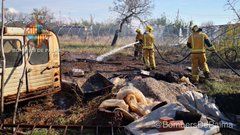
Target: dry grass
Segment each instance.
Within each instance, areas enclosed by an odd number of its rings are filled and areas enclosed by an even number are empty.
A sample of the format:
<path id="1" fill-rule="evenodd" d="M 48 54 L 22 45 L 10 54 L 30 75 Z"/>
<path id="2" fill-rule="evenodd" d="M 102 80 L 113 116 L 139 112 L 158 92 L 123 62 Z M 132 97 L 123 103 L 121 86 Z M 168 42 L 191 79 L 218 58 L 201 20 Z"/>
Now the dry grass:
<path id="1" fill-rule="evenodd" d="M 91 53 L 99 55 L 107 52 L 117 47 L 131 43 L 135 41 L 134 38 L 135 37 L 120 37 L 118 40 L 117 45 L 113 47 L 111 46 L 111 42 L 113 37 L 103 37 L 89 38 L 86 40 L 75 36 L 71 37 L 67 36 L 68 37 L 64 36 L 65 37 L 59 37 L 60 45 L 61 50 L 64 51 L 74 52 L 83 53 Z M 125 51 L 124 53 L 126 53 Z"/>
<path id="2" fill-rule="evenodd" d="M 48 105 L 46 104 L 50 102 L 48 102 L 44 100 L 43 103 L 39 102 L 38 104 L 34 104 L 23 108 L 24 111 L 18 114 L 17 123 L 37 124 L 42 125 L 48 124 L 59 125 L 77 125 L 81 124 L 90 125 L 94 124 L 92 122 L 96 119 L 98 107 L 100 103 L 107 99 L 111 98 L 114 95 L 110 94 L 112 93 L 101 96 L 99 96 L 86 103 L 83 104 L 82 101 L 76 101 L 72 103 L 71 107 L 65 110 L 59 109 L 58 110 L 56 106 Z M 7 123 L 11 123 L 11 117 L 4 122 Z M 77 96 L 71 92 L 68 93 L 71 94 L 72 98 Z M 41 131 L 37 131 L 36 130 L 36 134 L 39 132 L 41 133 Z"/>

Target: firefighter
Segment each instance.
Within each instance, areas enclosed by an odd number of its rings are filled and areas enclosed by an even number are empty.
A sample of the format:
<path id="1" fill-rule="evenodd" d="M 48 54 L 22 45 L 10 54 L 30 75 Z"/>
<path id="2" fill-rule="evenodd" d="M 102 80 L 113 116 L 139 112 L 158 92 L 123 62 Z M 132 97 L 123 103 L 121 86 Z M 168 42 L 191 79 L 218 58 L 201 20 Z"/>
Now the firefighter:
<path id="1" fill-rule="evenodd" d="M 137 29 L 136 32 L 137 33 L 136 38 L 136 42 L 140 42 L 134 45 L 136 46 L 133 47 L 135 47 L 134 54 L 135 59 L 139 59 L 137 58 L 141 59 L 142 58 L 142 54 L 143 40 L 143 35 L 140 29 Z"/>
<path id="2" fill-rule="evenodd" d="M 209 77 L 210 71 L 208 67 L 206 55 L 206 46 L 210 49 L 208 50 L 215 52 L 215 48 L 210 42 L 208 36 L 204 33 L 203 33 L 201 28 L 200 28 L 196 25 L 192 27 L 192 31 L 193 33 L 191 35 L 188 39 L 187 46 L 192 49 L 191 53 L 192 73 L 192 80 L 196 85 L 199 81 L 199 69 L 203 71 L 205 78 L 208 79 Z"/>
<path id="3" fill-rule="evenodd" d="M 146 25 L 146 33 L 145 31 L 143 38 L 144 36 L 143 52 L 146 69 L 147 70 L 152 70 L 156 69 L 155 56 L 154 51 L 155 53 L 154 49 L 154 45 L 155 39 L 154 40 L 153 30 L 152 26 L 148 25 L 147 27 Z"/>

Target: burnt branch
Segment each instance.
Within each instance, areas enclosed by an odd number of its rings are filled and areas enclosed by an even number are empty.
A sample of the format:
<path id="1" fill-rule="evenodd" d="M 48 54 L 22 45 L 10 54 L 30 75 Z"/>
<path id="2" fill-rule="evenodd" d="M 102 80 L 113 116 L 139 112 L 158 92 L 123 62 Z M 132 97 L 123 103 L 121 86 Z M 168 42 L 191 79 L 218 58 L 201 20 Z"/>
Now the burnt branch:
<path id="1" fill-rule="evenodd" d="M 238 0 L 227 0 L 226 6 L 228 7 L 228 10 L 232 10 L 236 15 L 238 18 L 238 20 L 240 20 L 240 16 L 236 8 L 236 4 L 240 1 Z"/>
<path id="2" fill-rule="evenodd" d="M 123 24 L 127 23 L 125 22 L 130 22 L 131 20 L 135 18 L 135 19 L 142 20 L 141 18 L 145 17 L 150 14 L 150 10 L 152 7 L 152 0 L 115 0 L 114 2 L 114 6 L 110 9 L 113 11 L 119 14 L 118 21 L 119 22 L 120 22 L 119 32 L 121 32 Z"/>
<path id="3" fill-rule="evenodd" d="M 119 15 L 117 19 L 117 20 L 119 23 L 119 28 L 117 31 L 116 29 L 115 38 L 113 39 L 117 40 L 118 33 L 122 31 L 123 25 L 126 23 L 130 23 L 132 19 L 135 19 L 140 20 L 141 23 L 145 23 L 142 18 L 144 18 L 150 15 L 150 11 L 152 7 L 152 0 L 114 0 L 113 5 L 113 7 L 109 9 L 111 9 L 111 11 L 115 12 Z M 111 44 L 114 45 L 116 41 L 115 41 Z"/>

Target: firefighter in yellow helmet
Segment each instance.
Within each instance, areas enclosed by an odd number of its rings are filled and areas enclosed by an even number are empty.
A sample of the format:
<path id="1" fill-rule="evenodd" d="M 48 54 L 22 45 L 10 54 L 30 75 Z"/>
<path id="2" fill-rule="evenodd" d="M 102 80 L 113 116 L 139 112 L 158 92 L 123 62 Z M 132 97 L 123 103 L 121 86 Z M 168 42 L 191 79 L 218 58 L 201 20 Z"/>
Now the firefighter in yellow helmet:
<path id="1" fill-rule="evenodd" d="M 134 45 L 136 46 L 133 47 L 135 47 L 134 54 L 135 59 L 139 58 L 140 60 L 142 58 L 142 54 L 143 42 L 143 35 L 140 29 L 137 29 L 136 32 L 137 33 L 136 38 L 136 42 L 140 42 Z"/>
<path id="2" fill-rule="evenodd" d="M 202 70 L 206 79 L 209 78 L 209 73 L 210 73 L 207 62 L 206 53 L 206 47 L 208 47 L 210 51 L 215 51 L 215 47 L 211 44 L 207 35 L 208 34 L 203 33 L 201 28 L 200 28 L 196 25 L 192 27 L 192 32 L 193 32 L 188 39 L 187 46 L 192 49 L 191 53 L 192 71 L 192 79 L 194 83 L 198 83 L 199 81 L 199 69 Z"/>
<path id="3" fill-rule="evenodd" d="M 154 51 L 155 53 L 154 49 L 154 45 L 155 39 L 153 34 L 153 30 L 152 26 L 148 25 L 147 27 L 146 25 L 146 32 L 144 34 L 143 39 L 144 37 L 143 51 L 144 59 L 147 71 L 148 70 L 152 70 L 156 69 L 155 56 Z"/>

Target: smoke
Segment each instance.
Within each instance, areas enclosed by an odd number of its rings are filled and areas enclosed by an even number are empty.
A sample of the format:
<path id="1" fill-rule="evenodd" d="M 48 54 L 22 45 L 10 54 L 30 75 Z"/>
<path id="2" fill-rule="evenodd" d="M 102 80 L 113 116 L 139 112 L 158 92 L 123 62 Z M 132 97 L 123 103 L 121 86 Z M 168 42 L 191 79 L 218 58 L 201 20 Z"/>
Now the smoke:
<path id="1" fill-rule="evenodd" d="M 17 9 L 11 8 L 7 8 L 6 11 L 7 13 L 14 14 L 18 14 L 20 12 L 16 10 Z"/>

